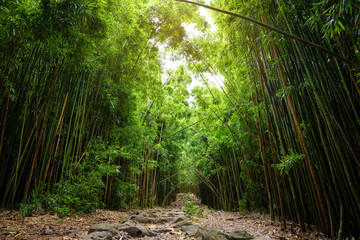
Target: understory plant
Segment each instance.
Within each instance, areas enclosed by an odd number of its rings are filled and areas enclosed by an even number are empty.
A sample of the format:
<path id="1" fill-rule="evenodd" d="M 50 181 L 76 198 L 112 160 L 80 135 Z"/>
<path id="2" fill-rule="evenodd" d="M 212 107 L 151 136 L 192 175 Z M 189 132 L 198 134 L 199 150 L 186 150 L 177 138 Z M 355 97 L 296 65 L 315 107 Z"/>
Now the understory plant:
<path id="1" fill-rule="evenodd" d="M 186 207 L 184 211 L 185 213 L 185 214 L 189 215 L 193 215 L 202 216 L 201 210 L 200 210 L 198 206 L 193 203 L 193 201 L 185 200 L 185 203 L 184 203 Z"/>
<path id="2" fill-rule="evenodd" d="M 56 213 L 61 217 L 69 216 L 77 214 L 90 213 L 95 209 L 104 207 L 103 197 L 105 186 L 103 179 L 106 176 L 114 176 L 119 173 L 119 167 L 105 163 L 101 163 L 96 166 L 92 166 L 88 161 L 77 165 L 77 172 L 76 176 L 69 180 L 62 180 L 51 187 L 47 190 L 46 186 L 41 186 L 35 189 L 29 197 L 26 202 L 21 204 L 19 211 L 23 216 L 29 216 L 40 210 L 49 210 L 52 212 Z"/>

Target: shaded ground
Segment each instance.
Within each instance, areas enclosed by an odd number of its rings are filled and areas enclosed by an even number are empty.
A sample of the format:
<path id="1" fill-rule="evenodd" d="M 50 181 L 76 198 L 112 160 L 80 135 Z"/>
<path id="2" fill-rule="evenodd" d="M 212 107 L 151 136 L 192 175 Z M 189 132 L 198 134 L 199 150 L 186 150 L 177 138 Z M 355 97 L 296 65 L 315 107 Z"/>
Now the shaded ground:
<path id="1" fill-rule="evenodd" d="M 45 212 L 29 217 L 23 217 L 15 211 L 0 210 L 0 239 L 47 239 L 51 240 L 60 239 L 119 239 L 123 240 L 128 239 L 197 239 L 181 228 L 176 228 L 177 224 L 185 223 L 199 227 L 201 226 L 228 234 L 237 230 L 245 230 L 257 239 L 328 239 L 321 233 L 315 231 L 313 232 L 302 233 L 298 225 L 289 223 L 287 229 L 282 229 L 279 222 L 271 222 L 267 216 L 261 216 L 256 214 L 242 215 L 239 213 L 209 210 L 206 206 L 201 205 L 200 201 L 192 194 L 178 194 L 177 201 L 164 208 L 159 207 L 151 209 L 120 211 L 98 210 L 91 214 L 79 216 L 61 218 L 57 216 Z M 96 238 L 88 233 L 90 227 L 97 224 L 102 224 L 108 226 L 114 227 L 115 235 Z M 187 209 L 184 204 L 185 199 L 191 201 L 197 206 L 199 215 L 188 216 L 183 211 Z M 131 236 L 125 229 L 128 225 L 128 228 L 143 230 L 144 234 L 140 237 L 135 237 L 136 233 Z M 209 237 L 203 236 L 201 239 L 216 239 Z"/>

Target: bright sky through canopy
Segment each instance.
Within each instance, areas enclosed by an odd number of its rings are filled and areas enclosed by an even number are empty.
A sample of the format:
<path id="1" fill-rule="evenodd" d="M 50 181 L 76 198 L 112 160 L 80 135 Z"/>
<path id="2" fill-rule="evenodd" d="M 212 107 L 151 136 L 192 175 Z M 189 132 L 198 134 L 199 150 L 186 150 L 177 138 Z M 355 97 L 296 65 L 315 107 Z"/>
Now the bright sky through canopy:
<path id="1" fill-rule="evenodd" d="M 169 70 L 174 70 L 180 66 L 186 64 L 186 60 L 181 58 L 179 59 L 174 59 L 171 57 L 171 53 L 166 51 L 164 45 L 159 45 L 159 48 L 162 53 L 164 66 L 163 82 L 165 82 L 168 77 L 166 73 L 168 69 Z M 209 32 L 216 32 L 216 26 L 210 14 L 208 9 L 203 8 L 199 8 L 199 12 L 201 16 L 205 17 L 205 19 L 210 25 Z M 202 34 L 196 28 L 195 22 L 190 24 L 184 24 L 185 29 L 188 37 L 192 39 L 200 36 Z M 220 75 L 214 75 L 210 73 L 207 73 L 203 75 L 213 84 L 218 87 L 223 86 L 223 77 Z M 188 87 L 188 91 L 191 91 L 196 86 L 204 86 L 202 80 L 192 75 L 192 83 Z M 209 4 L 210 0 L 206 0 L 206 4 Z M 190 97 L 190 101 L 193 99 Z"/>

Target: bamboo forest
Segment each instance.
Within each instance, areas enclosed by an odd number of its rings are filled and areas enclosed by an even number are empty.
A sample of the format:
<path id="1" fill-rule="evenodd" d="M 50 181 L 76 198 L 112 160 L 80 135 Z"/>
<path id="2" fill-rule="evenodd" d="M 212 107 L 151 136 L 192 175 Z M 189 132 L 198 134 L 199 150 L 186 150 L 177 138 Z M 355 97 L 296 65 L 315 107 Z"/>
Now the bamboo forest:
<path id="1" fill-rule="evenodd" d="M 0 239 L 340 239 L 360 239 L 360 1 L 354 0 L 193 0 L 0 0 Z M 249 238 L 234 236 L 245 231 Z M 196 225 L 195 232 L 185 230 Z"/>

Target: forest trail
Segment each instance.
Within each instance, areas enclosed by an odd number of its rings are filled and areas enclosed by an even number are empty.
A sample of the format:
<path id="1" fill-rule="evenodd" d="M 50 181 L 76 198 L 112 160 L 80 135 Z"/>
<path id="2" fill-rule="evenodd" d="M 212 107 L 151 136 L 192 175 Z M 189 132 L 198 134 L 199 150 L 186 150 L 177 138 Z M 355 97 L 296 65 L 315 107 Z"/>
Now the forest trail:
<path id="1" fill-rule="evenodd" d="M 167 207 L 158 207 L 151 209 L 135 209 L 127 211 L 120 211 L 98 210 L 91 214 L 61 218 L 56 215 L 51 215 L 47 213 L 43 213 L 24 218 L 15 211 L 0 211 L 0 239 L 17 239 L 21 240 L 30 239 L 52 240 L 59 239 L 69 240 L 82 239 L 116 239 L 120 240 L 133 239 L 189 239 L 223 240 L 228 239 L 255 239 L 259 240 L 282 239 L 329 239 L 319 232 L 312 232 L 302 233 L 297 225 L 289 223 L 288 229 L 282 229 L 280 222 L 271 222 L 268 216 L 262 216 L 254 213 L 242 215 L 238 212 L 215 211 L 202 204 L 193 194 L 177 194 L 177 200 Z"/>

